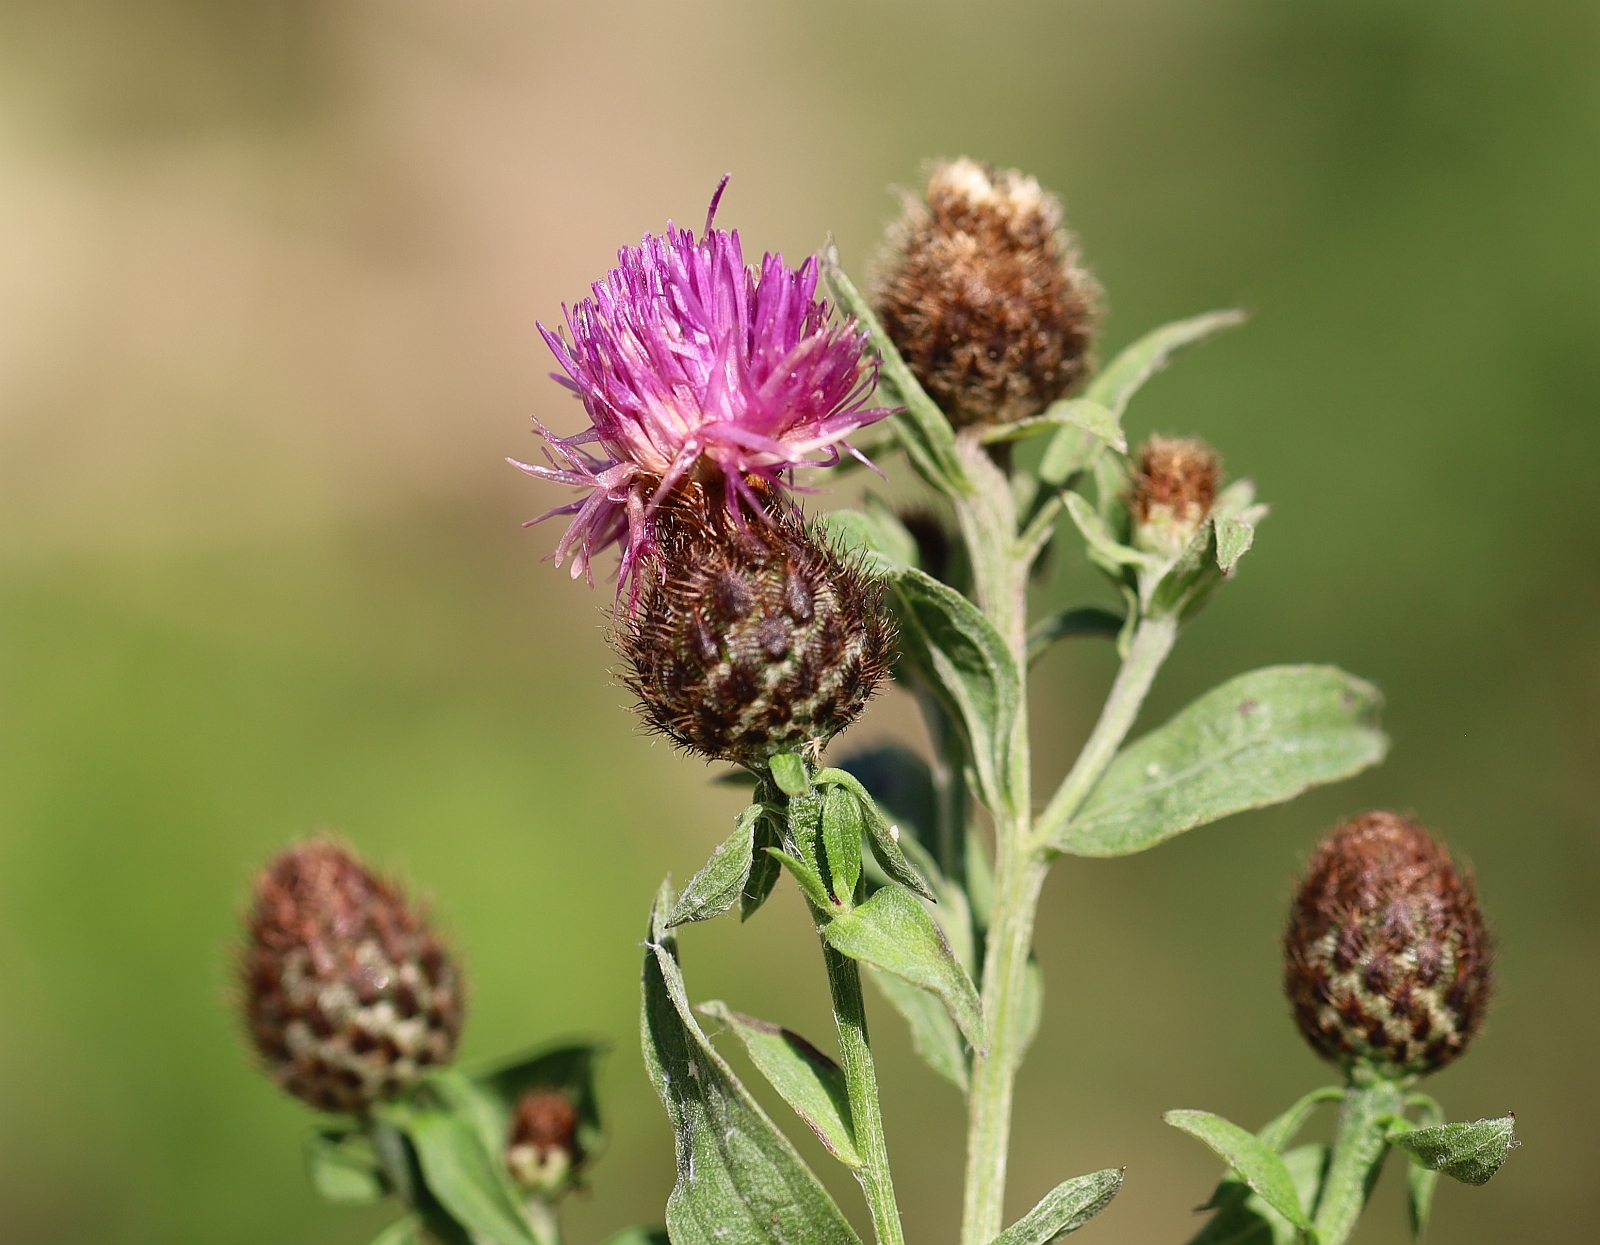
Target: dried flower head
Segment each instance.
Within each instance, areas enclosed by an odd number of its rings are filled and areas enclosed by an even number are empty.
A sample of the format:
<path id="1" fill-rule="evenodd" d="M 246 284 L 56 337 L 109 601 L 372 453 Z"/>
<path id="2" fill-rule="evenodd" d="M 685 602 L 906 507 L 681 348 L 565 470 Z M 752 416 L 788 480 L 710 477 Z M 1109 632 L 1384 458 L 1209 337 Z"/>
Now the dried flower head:
<path id="1" fill-rule="evenodd" d="M 507 1167 L 520 1187 L 550 1198 L 570 1187 L 572 1179 L 585 1157 L 578 1139 L 578 1112 L 569 1097 L 558 1089 L 536 1088 L 524 1092 L 516 1103 L 506 1150 Z"/>
<path id="2" fill-rule="evenodd" d="M 1134 544 L 1140 548 L 1172 554 L 1184 547 L 1210 512 L 1218 491 L 1221 475 L 1221 456 L 1201 438 L 1174 438 L 1153 434 L 1138 451 L 1130 500 L 1134 529 Z"/>
<path id="3" fill-rule="evenodd" d="M 620 611 L 614 641 L 628 663 L 627 682 L 638 696 L 648 725 L 702 756 L 758 767 L 777 752 L 807 750 L 813 754 L 857 717 L 891 666 L 895 629 L 882 604 L 883 586 L 840 552 L 779 493 L 763 490 L 761 515 L 734 513 L 696 487 L 676 493 L 659 511 L 655 552 L 639 564 L 637 597 L 631 609 Z"/>
<path id="4" fill-rule="evenodd" d="M 362 1113 L 374 1102 L 403 1093 L 430 1066 L 447 1063 L 453 1056 L 463 1017 L 463 986 L 457 967 L 427 922 L 394 882 L 378 877 L 339 843 L 321 838 L 287 849 L 259 873 L 241 961 L 244 1012 L 250 1036 L 271 1078 L 285 1090 L 321 1110 Z"/>
<path id="5" fill-rule="evenodd" d="M 1319 1054 L 1344 1066 L 1363 1064 L 1391 1076 L 1423 1075 L 1438 1070 L 1460 1056 L 1481 1025 L 1491 991 L 1491 942 L 1470 875 L 1463 875 L 1420 823 L 1382 811 L 1363 814 L 1331 832 L 1316 848 L 1292 906 L 1285 941 L 1285 987 L 1301 1032 Z"/>
<path id="6" fill-rule="evenodd" d="M 876 365 L 864 362 L 865 333 L 851 319 L 829 326 L 830 304 L 816 297 L 820 265 L 814 256 L 792 270 L 779 255 L 765 254 L 759 269 L 746 267 L 738 234 L 711 228 L 726 177 L 712 200 L 703 238 L 673 226 L 619 252 L 619 265 L 592 287 L 594 295 L 565 310 L 566 334 L 538 326 L 563 371 L 551 375 L 580 398 L 592 425 L 574 437 L 557 437 L 535 419 L 535 427 L 548 443 L 549 466 L 509 461 L 537 478 L 588 489 L 589 496 L 540 516 L 575 515 L 553 554 L 558 563 L 571 553 L 573 574 L 590 574 L 594 555 L 615 542 L 623 546 L 619 588 L 651 545 L 654 511 L 682 480 L 720 490 L 730 511 L 741 496 L 752 506 L 751 478 L 776 487 L 794 467 L 836 464 L 846 437 L 889 412 L 865 406 L 876 384 Z"/>
<path id="7" fill-rule="evenodd" d="M 1007 422 L 1034 415 L 1068 392 L 1089 373 L 1099 287 L 1079 265 L 1076 247 L 1063 228 L 1061 203 L 1017 170 L 998 171 L 965 158 L 936 165 L 922 200 L 908 196 L 902 218 L 890 232 L 889 249 L 875 285 L 875 304 L 884 328 L 927 391 L 959 426 Z"/>

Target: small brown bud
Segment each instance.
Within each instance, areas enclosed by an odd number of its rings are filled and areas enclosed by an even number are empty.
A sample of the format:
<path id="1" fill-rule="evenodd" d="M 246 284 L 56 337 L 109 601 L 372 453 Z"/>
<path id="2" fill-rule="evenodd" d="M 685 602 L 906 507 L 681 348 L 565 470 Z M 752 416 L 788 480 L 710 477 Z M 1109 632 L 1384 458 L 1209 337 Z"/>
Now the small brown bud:
<path id="1" fill-rule="evenodd" d="M 404 1092 L 429 1067 L 451 1061 L 464 1016 L 463 985 L 454 961 L 416 908 L 410 906 L 398 885 L 371 872 L 350 851 L 328 839 L 316 839 L 285 850 L 259 873 L 240 966 L 245 1017 L 251 1039 L 272 1079 L 288 1092 L 321 1110 L 361 1114 L 375 1102 Z"/>
<path id="2" fill-rule="evenodd" d="M 1184 548 L 1210 512 L 1218 490 L 1221 474 L 1221 456 L 1200 438 L 1172 438 L 1153 434 L 1139 450 L 1129 501 L 1132 514 L 1134 544 L 1139 548 L 1172 556 Z"/>
<path id="3" fill-rule="evenodd" d="M 1382 811 L 1363 814 L 1331 832 L 1315 849 L 1291 909 L 1285 940 L 1285 987 L 1301 1032 L 1319 1054 L 1346 1067 L 1361 1063 L 1390 1076 L 1416 1076 L 1435 1072 L 1460 1056 L 1481 1025 L 1491 991 L 1491 942 L 1471 878 L 1457 870 L 1446 851 L 1416 821 Z"/>
<path id="4" fill-rule="evenodd" d="M 894 627 L 882 604 L 883 586 L 837 550 L 792 506 L 773 499 L 764 513 L 734 515 L 695 486 L 665 503 L 654 524 L 655 552 L 640 562 L 637 597 L 620 617 L 613 641 L 628 663 L 626 682 L 638 696 L 647 724 L 704 757 L 755 767 L 780 751 L 816 751 L 858 717 L 892 663 Z"/>
<path id="5" fill-rule="evenodd" d="M 1062 206 L 1031 177 L 962 159 L 936 165 L 922 200 L 908 197 L 902 218 L 891 231 L 888 250 L 875 285 L 875 304 L 884 328 L 915 375 L 956 426 L 1010 422 L 1036 414 L 1078 384 L 1091 368 L 1090 348 L 1098 313 L 1099 287 L 1079 265 L 1075 245 L 1062 226 Z"/>
<path id="6" fill-rule="evenodd" d="M 540 1088 L 527 1090 L 517 1101 L 506 1151 L 507 1166 L 518 1185 L 529 1191 L 552 1197 L 567 1188 L 586 1156 L 578 1140 L 578 1112 L 567 1095 L 556 1089 Z"/>

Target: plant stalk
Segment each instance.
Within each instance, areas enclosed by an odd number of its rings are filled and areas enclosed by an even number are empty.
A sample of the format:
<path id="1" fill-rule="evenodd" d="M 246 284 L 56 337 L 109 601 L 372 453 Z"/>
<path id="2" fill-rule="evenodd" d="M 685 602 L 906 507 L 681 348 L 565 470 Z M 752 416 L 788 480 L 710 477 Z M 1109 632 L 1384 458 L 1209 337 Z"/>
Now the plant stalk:
<path id="1" fill-rule="evenodd" d="M 1404 1103 L 1402 1088 L 1395 1082 L 1374 1074 L 1361 1075 L 1358 1069 L 1343 1100 L 1331 1158 L 1314 1221 L 1319 1245 L 1343 1245 L 1353 1232 L 1381 1168 L 1388 1149 L 1386 1135 L 1389 1118 L 1403 1115 Z"/>
<path id="2" fill-rule="evenodd" d="M 893 1188 L 874 1065 L 869 1041 L 859 965 L 835 950 L 824 941 L 822 945 L 852 1117 L 853 1137 L 864 1164 L 856 1173 L 868 1203 L 878 1245 L 904 1245 L 903 1231 Z"/>

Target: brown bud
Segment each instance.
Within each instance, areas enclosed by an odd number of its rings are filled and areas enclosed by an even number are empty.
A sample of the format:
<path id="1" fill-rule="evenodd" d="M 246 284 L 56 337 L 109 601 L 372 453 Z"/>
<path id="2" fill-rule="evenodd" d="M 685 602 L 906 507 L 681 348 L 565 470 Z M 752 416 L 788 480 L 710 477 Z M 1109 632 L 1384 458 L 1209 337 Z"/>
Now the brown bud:
<path id="1" fill-rule="evenodd" d="M 453 1056 L 463 1017 L 463 984 L 453 960 L 417 909 L 408 904 L 400 886 L 371 872 L 351 852 L 327 838 L 290 847 L 266 866 L 255 880 L 255 904 L 247 923 L 248 940 L 241 957 L 243 1007 L 249 1035 L 274 1082 L 319 1110 L 361 1113 L 376 1101 L 395 1096 L 413 1084 L 429 1066 L 447 1063 Z"/>
<path id="2" fill-rule="evenodd" d="M 1211 510 L 1221 479 L 1221 456 L 1201 438 L 1175 438 L 1153 434 L 1138 451 L 1130 498 L 1135 546 L 1173 556 L 1187 544 Z"/>
<path id="3" fill-rule="evenodd" d="M 884 328 L 918 379 L 958 427 L 1018 420 L 1036 414 L 1069 391 L 1088 373 L 1100 289 L 1079 265 L 1076 248 L 1062 226 L 1062 205 L 1031 177 L 962 159 L 936 165 L 923 199 L 908 198 L 902 218 L 891 231 L 888 249 L 875 285 L 875 304 Z"/>
<path id="4" fill-rule="evenodd" d="M 1434 1073 L 1458 1057 L 1481 1026 L 1491 991 L 1491 942 L 1470 875 L 1464 875 L 1420 824 L 1392 812 L 1368 812 L 1335 829 L 1315 849 L 1293 904 L 1285 937 L 1285 986 L 1299 1029 L 1319 1054 L 1346 1067 L 1361 1063 L 1393 1077 Z"/>
<path id="5" fill-rule="evenodd" d="M 858 716 L 893 662 L 894 627 L 882 604 L 883 586 L 840 552 L 793 507 L 774 499 L 764 513 L 735 516 L 696 487 L 680 493 L 659 511 L 653 529 L 656 550 L 639 564 L 637 596 L 619 619 L 613 642 L 628 662 L 626 681 L 639 698 L 647 724 L 704 757 L 758 767 L 777 752 L 807 750 L 813 754 Z"/>
<path id="6" fill-rule="evenodd" d="M 522 1188 L 551 1197 L 567 1188 L 585 1156 L 578 1139 L 578 1112 L 567 1095 L 556 1089 L 540 1088 L 527 1090 L 517 1101 L 506 1150 L 506 1163 L 513 1177 Z"/>

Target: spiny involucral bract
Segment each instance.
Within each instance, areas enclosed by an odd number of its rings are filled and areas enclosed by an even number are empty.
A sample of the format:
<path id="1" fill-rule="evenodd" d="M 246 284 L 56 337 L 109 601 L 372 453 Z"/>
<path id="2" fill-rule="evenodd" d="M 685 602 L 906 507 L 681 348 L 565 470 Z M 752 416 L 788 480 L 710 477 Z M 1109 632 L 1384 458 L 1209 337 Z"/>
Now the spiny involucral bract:
<path id="1" fill-rule="evenodd" d="M 765 491 L 761 510 L 733 513 L 699 489 L 688 489 L 662 507 L 656 526 L 656 551 L 639 564 L 636 600 L 619 611 L 614 641 L 629 665 L 625 679 L 639 698 L 645 722 L 688 750 L 760 769 L 774 753 L 803 751 L 812 756 L 859 715 L 893 662 L 894 626 L 883 605 L 883 585 L 863 571 L 856 559 L 842 554 L 781 495 Z"/>
<path id="2" fill-rule="evenodd" d="M 429 1068 L 451 1061 L 464 1016 L 464 985 L 454 961 L 427 922 L 394 882 L 376 875 L 339 843 L 319 838 L 284 851 L 258 874 L 241 962 L 244 1012 L 249 1034 L 271 1078 L 284 1089 L 320 1110 L 361 1114 L 376 1102 L 403 1093 Z"/>
<path id="3" fill-rule="evenodd" d="M 610 544 L 622 545 L 619 591 L 652 544 L 655 512 L 680 482 L 693 481 L 718 491 L 730 513 L 741 502 L 758 506 L 750 480 L 778 490 L 795 467 L 836 465 L 847 436 L 890 413 L 867 405 L 876 384 L 877 366 L 863 357 L 866 334 L 852 319 L 830 324 L 830 305 L 817 297 L 819 262 L 813 255 L 795 270 L 776 254 L 765 254 L 759 267 L 746 267 L 738 233 L 712 229 L 720 185 L 701 238 L 673 226 L 619 252 L 618 266 L 592 286 L 592 296 L 565 310 L 565 333 L 538 326 L 562 370 L 552 376 L 581 400 L 591 424 L 576 436 L 561 438 L 534 420 L 548 447 L 549 465 L 510 462 L 537 478 L 589 490 L 586 497 L 541 516 L 574 515 L 553 555 L 558 563 L 571 554 L 573 575 L 590 574 L 593 557 Z"/>
<path id="4" fill-rule="evenodd" d="M 908 197 L 901 220 L 894 226 L 874 286 L 874 303 L 884 328 L 919 381 L 957 427 L 1009 422 L 1033 415 L 1072 390 L 1089 373 L 1100 291 L 1080 265 L 1073 241 L 1063 228 L 1061 204 L 1031 177 L 962 159 L 936 165 L 922 199 Z"/>
<path id="5" fill-rule="evenodd" d="M 1346 1067 L 1365 1065 L 1389 1076 L 1404 1077 L 1433 1073 L 1459 1057 L 1481 1025 L 1491 992 L 1491 942 L 1471 878 L 1457 869 L 1446 852 L 1416 821 L 1388 812 L 1369 812 L 1335 829 L 1316 847 L 1294 901 L 1285 938 L 1285 986 L 1299 1029 L 1319 1054 Z"/>

